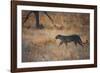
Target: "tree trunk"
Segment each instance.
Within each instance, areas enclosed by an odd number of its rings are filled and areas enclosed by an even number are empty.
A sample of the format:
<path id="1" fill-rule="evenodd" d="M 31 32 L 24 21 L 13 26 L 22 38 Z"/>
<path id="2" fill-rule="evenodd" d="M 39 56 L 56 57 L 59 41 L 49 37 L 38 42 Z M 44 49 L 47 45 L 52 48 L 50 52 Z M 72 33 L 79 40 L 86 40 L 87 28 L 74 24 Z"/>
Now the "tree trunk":
<path id="1" fill-rule="evenodd" d="M 36 24 L 36 28 L 39 28 L 40 27 L 39 20 L 39 11 L 35 11 L 34 14 L 35 14 Z"/>

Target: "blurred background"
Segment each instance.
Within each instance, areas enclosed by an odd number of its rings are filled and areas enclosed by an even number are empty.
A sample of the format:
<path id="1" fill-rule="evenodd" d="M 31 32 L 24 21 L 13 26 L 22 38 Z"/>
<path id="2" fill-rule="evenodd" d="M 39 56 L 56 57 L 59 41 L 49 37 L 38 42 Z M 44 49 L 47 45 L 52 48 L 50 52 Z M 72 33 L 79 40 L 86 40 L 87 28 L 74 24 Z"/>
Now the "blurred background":
<path id="1" fill-rule="evenodd" d="M 35 11 L 27 11 L 23 10 L 22 13 L 22 62 L 27 62 L 48 61 L 53 61 L 70 60 L 76 60 L 89 59 L 90 55 L 89 40 L 89 16 L 91 16 L 87 13 L 79 13 L 61 12 L 53 12 Z M 68 43 L 68 45 L 63 44 L 60 46 L 59 47 L 60 40 L 54 38 L 59 34 L 61 35 L 65 35 L 67 36 L 75 34 L 79 35 L 82 40 L 83 44 L 84 42 L 84 47 L 82 47 L 79 45 L 76 46 L 73 42 Z"/>

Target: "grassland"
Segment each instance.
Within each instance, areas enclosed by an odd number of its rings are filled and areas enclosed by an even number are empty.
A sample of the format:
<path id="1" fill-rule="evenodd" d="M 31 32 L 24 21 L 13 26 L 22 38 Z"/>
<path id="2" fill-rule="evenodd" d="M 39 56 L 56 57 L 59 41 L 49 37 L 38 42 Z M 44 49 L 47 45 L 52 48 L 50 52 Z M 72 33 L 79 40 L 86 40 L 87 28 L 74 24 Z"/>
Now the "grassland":
<path id="1" fill-rule="evenodd" d="M 87 43 L 89 44 L 84 44 L 84 47 L 82 47 L 79 45 L 76 46 L 73 42 L 69 43 L 68 44 L 67 46 L 64 44 L 60 46 L 59 47 L 60 40 L 56 40 L 55 38 L 57 34 L 67 35 L 76 34 L 80 36 L 83 42 L 83 44 L 87 40 L 89 41 L 89 14 L 77 13 L 67 13 L 59 12 L 61 13 L 53 12 L 48 12 L 49 16 L 53 19 L 54 22 L 52 23 L 48 17 L 42 12 L 40 12 L 40 24 L 41 24 L 45 27 L 42 29 L 37 29 L 36 26 L 36 22 L 35 18 L 34 13 L 31 14 L 25 23 L 22 23 L 23 27 L 22 28 L 22 62 L 31 62 L 48 61 L 53 61 L 70 60 L 76 60 L 89 59 L 90 57 L 90 53 L 89 42 Z M 23 11 L 22 14 L 22 20 L 24 21 L 25 18 L 28 12 L 29 11 Z"/>

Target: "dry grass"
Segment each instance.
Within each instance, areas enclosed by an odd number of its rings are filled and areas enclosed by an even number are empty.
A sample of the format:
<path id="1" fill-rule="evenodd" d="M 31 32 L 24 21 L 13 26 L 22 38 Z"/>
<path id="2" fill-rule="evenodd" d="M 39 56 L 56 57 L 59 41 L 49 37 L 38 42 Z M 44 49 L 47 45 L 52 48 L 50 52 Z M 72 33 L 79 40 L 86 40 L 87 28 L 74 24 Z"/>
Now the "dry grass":
<path id="1" fill-rule="evenodd" d="M 89 59 L 90 55 L 89 51 L 90 51 L 89 45 L 86 45 L 85 43 L 84 47 L 82 47 L 79 45 L 75 46 L 75 45 L 72 41 L 70 44 L 69 42 L 67 46 L 64 44 L 60 46 L 59 47 L 60 40 L 56 40 L 55 37 L 55 36 L 59 34 L 66 35 L 76 34 L 80 35 L 81 38 L 84 43 L 87 39 L 89 42 L 89 15 L 87 14 L 83 14 L 67 13 L 56 13 L 48 12 L 49 15 L 53 18 L 54 18 L 55 23 L 51 23 L 51 21 L 41 13 L 41 16 L 40 20 L 41 24 L 43 24 L 45 28 L 43 29 L 37 29 L 35 28 L 35 24 L 34 15 L 29 17 L 29 18 L 23 25 L 22 36 L 23 34 L 22 39 L 22 62 L 30 62 L 47 61 L 52 61 L 69 60 L 76 60 L 85 59 Z M 25 17 L 25 12 L 23 12 L 23 17 Z M 24 21 L 24 18 L 23 19 Z M 59 20 L 61 21 L 58 21 Z"/>

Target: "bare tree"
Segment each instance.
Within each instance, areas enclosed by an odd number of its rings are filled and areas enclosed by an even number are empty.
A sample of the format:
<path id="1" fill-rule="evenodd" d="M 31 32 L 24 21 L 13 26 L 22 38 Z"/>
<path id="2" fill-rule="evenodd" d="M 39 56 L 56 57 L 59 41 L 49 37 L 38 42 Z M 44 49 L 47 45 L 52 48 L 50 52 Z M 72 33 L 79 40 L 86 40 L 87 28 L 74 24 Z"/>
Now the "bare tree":
<path id="1" fill-rule="evenodd" d="M 37 11 L 30 11 L 27 15 L 24 21 L 24 24 L 26 22 L 28 18 L 31 13 L 34 13 L 36 21 L 36 28 L 37 28 L 41 29 L 45 27 L 41 24 L 40 25 L 39 18 L 40 18 L 39 13 L 41 12 Z M 42 12 L 47 16 L 48 16 L 49 19 L 53 22 L 52 18 L 49 16 L 47 12 Z"/>

